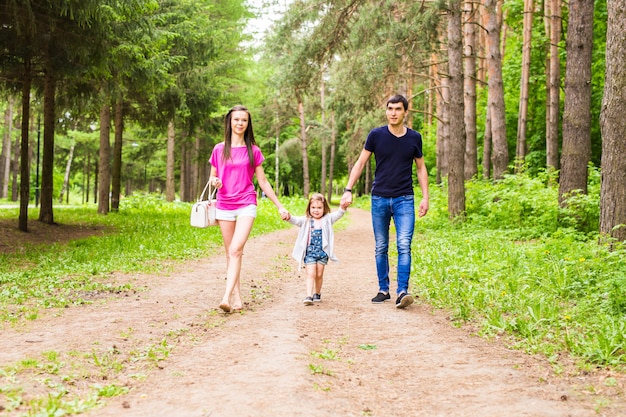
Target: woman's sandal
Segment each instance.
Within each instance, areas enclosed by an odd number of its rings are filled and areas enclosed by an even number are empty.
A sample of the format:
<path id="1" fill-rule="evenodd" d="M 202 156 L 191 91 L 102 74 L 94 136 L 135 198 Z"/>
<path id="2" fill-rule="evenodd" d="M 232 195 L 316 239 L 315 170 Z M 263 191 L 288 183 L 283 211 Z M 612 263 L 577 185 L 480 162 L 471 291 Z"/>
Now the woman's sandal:
<path id="1" fill-rule="evenodd" d="M 220 309 L 222 310 L 226 313 L 230 313 L 232 309 L 231 308 L 228 304 L 224 303 L 221 303 L 219 306 Z"/>

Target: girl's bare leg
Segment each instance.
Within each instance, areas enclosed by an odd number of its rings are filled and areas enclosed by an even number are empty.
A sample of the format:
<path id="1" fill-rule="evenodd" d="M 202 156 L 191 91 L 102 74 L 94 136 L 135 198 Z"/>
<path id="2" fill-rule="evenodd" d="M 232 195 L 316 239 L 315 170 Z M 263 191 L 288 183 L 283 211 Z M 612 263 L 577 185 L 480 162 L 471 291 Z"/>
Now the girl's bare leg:
<path id="1" fill-rule="evenodd" d="M 306 297 L 312 297 L 314 289 L 317 271 L 317 264 L 311 264 L 305 265 L 306 279 Z"/>
<path id="2" fill-rule="evenodd" d="M 323 275 L 324 273 L 325 265 L 321 264 L 316 264 L 315 279 L 315 291 L 313 291 L 317 294 L 321 294 L 322 287 L 323 281 Z"/>

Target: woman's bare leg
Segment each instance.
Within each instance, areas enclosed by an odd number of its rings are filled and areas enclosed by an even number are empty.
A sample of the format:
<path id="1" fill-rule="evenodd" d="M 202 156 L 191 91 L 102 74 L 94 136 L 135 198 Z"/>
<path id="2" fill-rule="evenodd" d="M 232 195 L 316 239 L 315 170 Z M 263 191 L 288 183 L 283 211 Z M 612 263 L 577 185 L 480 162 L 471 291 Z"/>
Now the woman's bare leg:
<path id="1" fill-rule="evenodd" d="M 220 225 L 227 255 L 227 279 L 225 292 L 220 305 L 220 308 L 227 312 L 234 308 L 240 309 L 242 305 L 240 286 L 240 276 L 242 261 L 243 251 L 254 222 L 254 218 L 247 216 L 239 216 L 235 222 L 224 221 L 220 221 Z"/>

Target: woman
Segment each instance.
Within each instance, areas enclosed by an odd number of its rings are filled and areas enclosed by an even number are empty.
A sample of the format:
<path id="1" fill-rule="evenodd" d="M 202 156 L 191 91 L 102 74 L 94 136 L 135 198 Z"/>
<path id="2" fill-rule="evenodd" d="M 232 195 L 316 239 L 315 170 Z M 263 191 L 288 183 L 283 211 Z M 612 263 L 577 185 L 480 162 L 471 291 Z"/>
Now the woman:
<path id="1" fill-rule="evenodd" d="M 210 160 L 211 168 L 209 180 L 217 190 L 216 218 L 221 230 L 227 257 L 227 279 L 225 292 L 219 307 L 225 312 L 240 311 L 242 307 L 240 288 L 240 276 L 243 251 L 257 214 L 257 196 L 253 181 L 255 175 L 260 188 L 271 201 L 276 205 L 283 220 L 289 219 L 289 212 L 283 208 L 265 175 L 262 165 L 264 156 L 255 142 L 250 112 L 243 106 L 235 106 L 226 114 L 224 140 L 214 147 Z"/>

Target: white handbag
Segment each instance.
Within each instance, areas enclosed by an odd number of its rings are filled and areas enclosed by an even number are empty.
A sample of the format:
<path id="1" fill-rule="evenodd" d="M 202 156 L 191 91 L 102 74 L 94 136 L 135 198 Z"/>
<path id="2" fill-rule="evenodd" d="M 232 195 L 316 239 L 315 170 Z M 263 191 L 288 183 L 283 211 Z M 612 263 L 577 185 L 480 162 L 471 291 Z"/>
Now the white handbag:
<path id="1" fill-rule="evenodd" d="M 214 226 L 218 224 L 216 218 L 216 201 L 215 196 L 217 189 L 212 187 L 209 180 L 205 186 L 201 194 L 196 203 L 192 207 L 190 218 L 190 223 L 192 227 L 205 228 L 209 226 Z M 208 199 L 204 200 L 205 193 L 207 192 L 208 188 Z"/>

